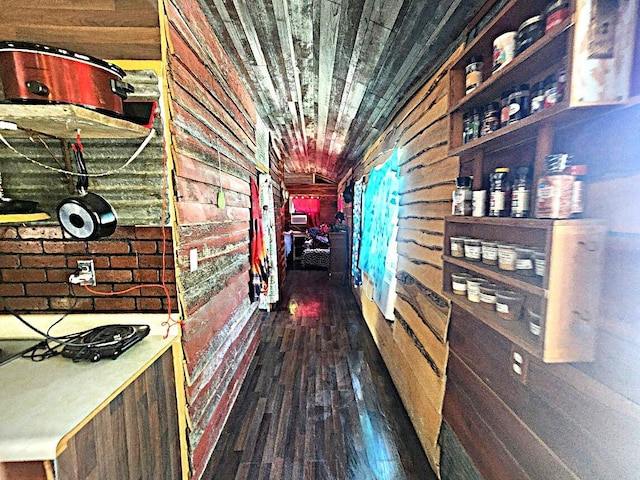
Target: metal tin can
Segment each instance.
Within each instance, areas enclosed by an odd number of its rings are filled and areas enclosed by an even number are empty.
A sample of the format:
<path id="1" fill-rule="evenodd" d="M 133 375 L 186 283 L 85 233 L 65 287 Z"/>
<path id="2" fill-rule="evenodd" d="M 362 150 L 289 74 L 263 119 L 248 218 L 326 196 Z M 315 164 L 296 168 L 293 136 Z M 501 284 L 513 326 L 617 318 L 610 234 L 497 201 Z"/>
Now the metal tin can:
<path id="1" fill-rule="evenodd" d="M 519 27 L 516 38 L 516 55 L 519 55 L 544 35 L 544 24 L 541 16 L 537 15 L 525 20 Z"/>
<path id="2" fill-rule="evenodd" d="M 509 124 L 519 121 L 529 115 L 529 84 L 522 84 L 514 90 L 509 97 Z"/>
<path id="3" fill-rule="evenodd" d="M 513 31 L 509 31 L 495 38 L 493 45 L 493 60 L 492 71 L 495 72 L 499 70 L 507 64 L 514 58 L 515 48 L 515 39 L 517 32 Z"/>
<path id="4" fill-rule="evenodd" d="M 546 20 L 545 21 L 545 33 L 561 23 L 569 16 L 569 2 L 565 0 L 552 0 L 547 6 L 545 13 Z"/>

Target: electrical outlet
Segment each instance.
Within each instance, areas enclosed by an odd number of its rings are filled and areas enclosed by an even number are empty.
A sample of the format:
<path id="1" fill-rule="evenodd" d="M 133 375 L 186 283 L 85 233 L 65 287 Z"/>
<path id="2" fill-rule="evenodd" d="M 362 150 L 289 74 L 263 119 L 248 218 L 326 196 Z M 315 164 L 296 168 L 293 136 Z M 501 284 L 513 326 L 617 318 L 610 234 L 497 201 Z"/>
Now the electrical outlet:
<path id="1" fill-rule="evenodd" d="M 514 347 L 511 352 L 510 363 L 510 372 L 511 376 L 515 378 L 525 385 L 527 382 L 527 376 L 529 359 L 525 353 L 516 349 L 516 347 Z"/>
<path id="2" fill-rule="evenodd" d="M 93 260 L 78 260 L 77 264 L 78 268 L 76 272 L 69 277 L 69 282 L 73 284 L 95 286 L 96 282 L 94 266 Z"/>

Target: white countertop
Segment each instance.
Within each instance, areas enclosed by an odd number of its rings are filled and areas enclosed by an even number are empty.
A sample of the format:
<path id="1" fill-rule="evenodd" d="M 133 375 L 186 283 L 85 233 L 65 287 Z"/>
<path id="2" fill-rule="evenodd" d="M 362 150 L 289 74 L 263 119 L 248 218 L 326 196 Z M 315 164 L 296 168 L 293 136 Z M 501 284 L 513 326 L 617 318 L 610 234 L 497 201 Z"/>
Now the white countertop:
<path id="1" fill-rule="evenodd" d="M 173 341 L 179 338 L 179 329 L 173 326 L 167 338 L 163 338 L 167 330 L 162 325 L 167 315 L 132 314 L 122 315 L 78 315 L 67 316 L 61 325 L 54 327 L 53 333 L 57 335 L 88 329 L 98 325 L 122 323 L 148 324 L 152 327 L 150 334 L 115 360 L 104 359 L 94 363 L 87 361 L 75 363 L 70 359 L 59 356 L 38 363 L 21 357 L 0 367 L 0 461 L 54 460 L 65 445 L 65 439 L 81 427 L 168 349 Z M 10 316 L 0 314 L 0 338 L 39 338 Z M 50 315 L 33 315 L 24 317 L 44 329 L 59 317 Z"/>

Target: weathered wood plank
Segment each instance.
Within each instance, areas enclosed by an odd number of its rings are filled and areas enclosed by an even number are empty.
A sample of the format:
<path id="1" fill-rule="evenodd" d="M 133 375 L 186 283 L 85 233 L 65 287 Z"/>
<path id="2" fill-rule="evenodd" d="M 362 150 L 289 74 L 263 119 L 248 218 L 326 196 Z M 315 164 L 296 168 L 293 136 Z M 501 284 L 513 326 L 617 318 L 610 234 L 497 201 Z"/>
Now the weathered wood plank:
<path id="1" fill-rule="evenodd" d="M 398 271 L 397 276 L 398 280 L 396 289 L 399 298 L 396 307 L 402 314 L 418 335 L 428 347 L 427 351 L 438 361 L 443 361 L 442 366 L 446 365 L 446 354 L 447 350 L 441 347 L 446 344 L 447 332 L 449 320 L 449 304 L 436 292 L 428 288 L 415 278 L 403 271 Z"/>

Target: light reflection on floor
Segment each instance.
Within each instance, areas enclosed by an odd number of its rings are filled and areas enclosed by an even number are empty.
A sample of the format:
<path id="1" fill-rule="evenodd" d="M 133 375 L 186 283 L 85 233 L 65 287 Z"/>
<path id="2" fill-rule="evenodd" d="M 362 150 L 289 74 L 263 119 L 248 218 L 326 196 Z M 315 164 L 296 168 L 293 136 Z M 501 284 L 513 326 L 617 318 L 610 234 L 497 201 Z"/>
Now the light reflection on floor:
<path id="1" fill-rule="evenodd" d="M 312 300 L 306 299 L 303 301 L 299 302 L 294 299 L 291 299 L 288 306 L 289 313 L 297 318 L 319 319 L 326 313 L 326 307 L 324 303 L 319 300 Z"/>

